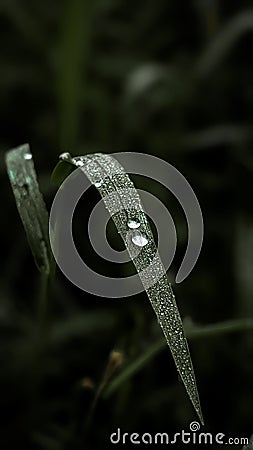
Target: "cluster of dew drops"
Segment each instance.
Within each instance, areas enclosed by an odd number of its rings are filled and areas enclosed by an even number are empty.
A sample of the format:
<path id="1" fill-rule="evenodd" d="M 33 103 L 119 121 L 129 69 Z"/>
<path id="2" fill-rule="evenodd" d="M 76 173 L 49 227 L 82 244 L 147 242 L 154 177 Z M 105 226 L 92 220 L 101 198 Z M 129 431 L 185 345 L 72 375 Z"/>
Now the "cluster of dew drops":
<path id="1" fill-rule="evenodd" d="M 141 224 L 138 219 L 134 218 L 132 218 L 128 220 L 127 224 L 128 228 L 132 231 L 131 236 L 132 243 L 139 247 L 143 247 L 148 244 L 148 240 L 146 235 L 142 232 L 139 229 L 141 225 Z M 72 156 L 67 152 L 63 152 L 59 157 L 59 159 L 63 161 L 67 161 L 74 165 L 78 167 L 82 167 L 84 165 L 84 161 L 80 158 L 72 158 Z M 97 188 L 101 188 L 103 181 L 101 180 L 94 182 L 94 186 Z"/>

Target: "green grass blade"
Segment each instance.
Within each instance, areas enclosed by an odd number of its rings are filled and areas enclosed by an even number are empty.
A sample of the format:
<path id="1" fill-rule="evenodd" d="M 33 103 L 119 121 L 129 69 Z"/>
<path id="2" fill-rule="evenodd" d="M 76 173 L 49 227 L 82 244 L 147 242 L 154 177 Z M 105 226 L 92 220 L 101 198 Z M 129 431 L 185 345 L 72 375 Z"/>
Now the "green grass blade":
<path id="1" fill-rule="evenodd" d="M 6 166 L 18 209 L 36 265 L 41 272 L 48 275 L 50 271 L 51 252 L 48 235 L 48 213 L 41 193 L 39 187 L 32 157 L 28 144 L 23 145 L 11 150 L 6 155 Z"/>
<path id="2" fill-rule="evenodd" d="M 166 271 L 159 256 L 150 226 L 140 200 L 139 194 L 130 178 L 118 161 L 109 155 L 99 154 L 92 154 L 86 156 L 71 158 L 73 163 L 82 170 L 89 179 L 97 188 L 121 236 L 138 273 L 165 337 L 167 343 L 171 351 L 177 369 L 192 403 L 202 424 L 203 420 L 195 376 L 189 349 L 180 315 L 171 286 L 167 278 Z M 136 254 L 136 247 L 129 235 L 128 219 L 132 216 L 133 212 L 139 223 L 142 231 L 147 238 L 147 242 L 140 253 Z M 115 213 L 115 204 L 121 204 L 120 210 Z M 153 273 L 156 273 L 156 280 L 154 281 Z M 67 161 L 71 162 L 70 154 Z"/>

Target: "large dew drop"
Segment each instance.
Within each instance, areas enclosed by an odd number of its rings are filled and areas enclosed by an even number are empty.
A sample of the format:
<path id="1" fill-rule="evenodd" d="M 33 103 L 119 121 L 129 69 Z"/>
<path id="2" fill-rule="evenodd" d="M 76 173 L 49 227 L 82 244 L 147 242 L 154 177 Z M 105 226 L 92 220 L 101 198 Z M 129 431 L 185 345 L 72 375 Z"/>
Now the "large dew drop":
<path id="1" fill-rule="evenodd" d="M 148 240 L 145 234 L 141 233 L 141 232 L 137 230 L 133 232 L 131 239 L 134 244 L 140 247 L 144 247 L 148 242 Z"/>

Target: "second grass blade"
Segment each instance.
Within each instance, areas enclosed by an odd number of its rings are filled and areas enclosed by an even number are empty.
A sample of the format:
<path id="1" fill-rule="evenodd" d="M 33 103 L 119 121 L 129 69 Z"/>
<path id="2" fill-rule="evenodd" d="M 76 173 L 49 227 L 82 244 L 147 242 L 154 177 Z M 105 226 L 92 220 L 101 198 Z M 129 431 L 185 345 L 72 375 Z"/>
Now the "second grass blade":
<path id="1" fill-rule="evenodd" d="M 51 253 L 48 235 L 48 213 L 41 193 L 39 187 L 31 153 L 28 144 L 23 145 L 11 150 L 6 154 L 6 162 L 8 173 L 15 198 L 18 210 L 24 226 L 29 244 L 37 266 L 40 271 L 48 275 L 50 271 L 50 263 Z"/>

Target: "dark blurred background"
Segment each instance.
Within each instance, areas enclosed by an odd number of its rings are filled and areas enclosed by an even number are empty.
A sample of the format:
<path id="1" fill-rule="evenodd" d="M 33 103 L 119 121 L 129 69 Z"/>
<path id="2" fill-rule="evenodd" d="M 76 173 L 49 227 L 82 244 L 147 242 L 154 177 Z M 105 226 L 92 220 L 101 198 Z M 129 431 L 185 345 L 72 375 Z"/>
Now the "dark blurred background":
<path id="1" fill-rule="evenodd" d="M 61 152 L 69 151 L 74 155 L 96 152 L 139 151 L 159 156 L 174 165 L 188 179 L 200 202 L 205 222 L 205 236 L 202 252 L 194 270 L 186 280 L 175 288 L 179 309 L 189 324 L 206 325 L 253 317 L 253 285 L 252 266 L 253 244 L 252 182 L 253 168 L 253 68 L 252 59 L 253 37 L 253 6 L 251 1 L 190 0 L 186 2 L 152 0 L 129 2 L 118 0 L 56 0 L 52 1 L 0 0 L 0 55 L 1 233 L 2 268 L 1 273 L 0 333 L 1 337 L 0 355 L 1 363 L 0 383 L 1 415 L 0 449 L 77 450 L 87 448 L 102 449 L 110 446 L 109 435 L 119 427 L 125 432 L 174 432 L 189 428 L 189 423 L 197 418 L 178 376 L 168 347 L 147 359 L 133 376 L 125 378 L 111 394 L 106 391 L 113 379 L 123 373 L 132 361 L 137 361 L 163 336 L 144 292 L 130 299 L 99 299 L 75 288 L 58 270 L 47 307 L 46 324 L 38 337 L 39 320 L 38 309 L 41 293 L 40 278 L 33 261 L 16 207 L 4 164 L 4 152 L 25 142 L 30 142 L 41 188 L 49 210 L 57 188 L 49 178 Z M 199 337 L 189 341 L 206 425 L 205 431 L 218 431 L 230 436 L 248 436 L 252 433 L 253 401 L 253 338 L 250 329 Z M 92 251 L 86 238 L 89 214 L 99 197 L 93 188 L 78 205 L 74 220 L 74 232 L 80 253 L 89 257 L 91 266 L 102 273 L 120 273 L 120 269 L 104 262 Z M 136 185 L 157 195 L 168 207 L 176 223 L 179 243 L 172 273 L 178 269 L 186 248 L 187 230 L 182 210 L 174 198 L 159 185 L 135 176 Z M 120 352 L 124 362 L 113 373 L 92 412 L 92 402 L 113 350 Z M 113 242 L 114 229 L 109 227 L 109 238 Z"/>

